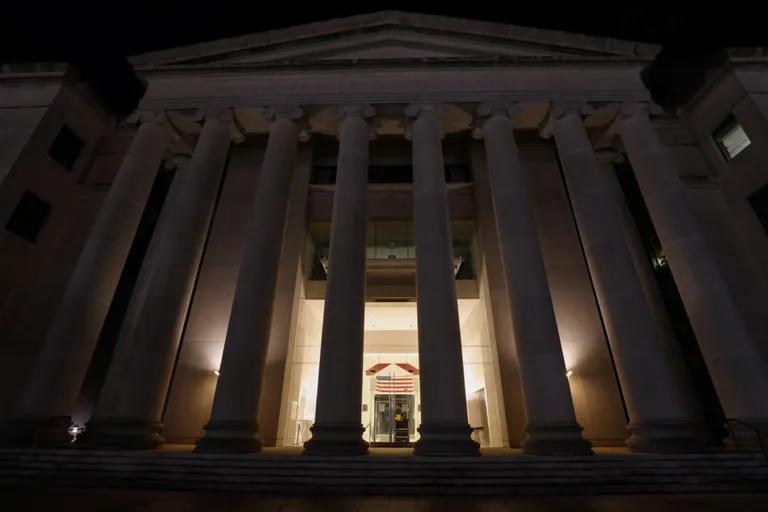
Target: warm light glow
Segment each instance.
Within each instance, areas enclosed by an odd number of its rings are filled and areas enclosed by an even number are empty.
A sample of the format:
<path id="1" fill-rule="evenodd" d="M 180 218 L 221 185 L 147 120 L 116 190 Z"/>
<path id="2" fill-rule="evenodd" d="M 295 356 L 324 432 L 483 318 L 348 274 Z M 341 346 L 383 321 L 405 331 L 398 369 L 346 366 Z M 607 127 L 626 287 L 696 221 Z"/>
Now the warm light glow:
<path id="1" fill-rule="evenodd" d="M 573 371 L 570 369 L 569 368 L 566 372 L 566 377 L 571 377 L 573 375 Z"/>
<path id="2" fill-rule="evenodd" d="M 217 370 L 213 370 L 213 372 L 217 377 L 220 376 L 220 370 L 216 369 Z"/>

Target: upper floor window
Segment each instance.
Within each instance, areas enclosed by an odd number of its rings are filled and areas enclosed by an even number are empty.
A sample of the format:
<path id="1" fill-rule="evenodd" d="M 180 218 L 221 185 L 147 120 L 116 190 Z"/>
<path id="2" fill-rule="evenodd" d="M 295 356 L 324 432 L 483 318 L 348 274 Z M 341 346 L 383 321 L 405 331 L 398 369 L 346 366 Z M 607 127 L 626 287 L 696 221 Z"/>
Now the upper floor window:
<path id="1" fill-rule="evenodd" d="M 35 242 L 39 233 L 49 216 L 51 209 L 51 205 L 31 192 L 26 191 L 12 213 L 6 225 L 7 230 L 31 242 Z"/>
<path id="2" fill-rule="evenodd" d="M 746 133 L 731 114 L 713 133 L 713 137 L 725 158 L 729 161 L 733 159 L 741 152 L 749 146 L 751 142 Z"/>
<path id="3" fill-rule="evenodd" d="M 413 182 L 413 171 L 411 165 L 370 165 L 368 169 L 368 182 L 371 184 L 405 184 Z M 445 175 L 446 183 L 467 183 L 472 181 L 472 176 L 469 167 L 464 165 L 451 164 L 445 166 Z M 335 184 L 336 178 L 336 167 L 332 166 L 315 166 L 312 171 L 311 182 L 313 184 L 331 185 Z"/>
<path id="4" fill-rule="evenodd" d="M 55 161 L 67 170 L 72 170 L 76 162 L 79 157 L 84 146 L 84 141 L 74 133 L 75 132 L 66 125 L 63 125 L 55 139 L 49 150 L 49 156 Z"/>

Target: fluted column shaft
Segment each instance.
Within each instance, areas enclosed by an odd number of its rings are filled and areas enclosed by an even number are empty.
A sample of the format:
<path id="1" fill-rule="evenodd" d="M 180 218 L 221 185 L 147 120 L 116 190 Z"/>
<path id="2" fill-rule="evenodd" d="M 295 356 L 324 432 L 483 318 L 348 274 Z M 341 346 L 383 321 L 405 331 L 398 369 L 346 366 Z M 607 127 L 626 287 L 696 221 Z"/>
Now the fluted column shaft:
<path id="1" fill-rule="evenodd" d="M 554 134 L 575 217 L 610 343 L 630 420 L 628 427 L 631 436 L 626 442 L 630 448 L 645 451 L 691 451 L 703 446 L 705 438 L 696 404 L 689 401 L 694 394 L 679 387 L 687 382 L 677 376 L 663 339 L 655 324 L 622 231 L 622 212 L 609 183 L 604 180 L 598 163 L 577 108 L 569 107 L 559 112 L 560 106 L 555 106 Z"/>
<path id="2" fill-rule="evenodd" d="M 206 426 L 206 435 L 197 442 L 197 451 L 259 451 L 262 446 L 257 419 L 262 380 L 271 324 L 272 310 L 287 210 L 288 195 L 298 147 L 298 128 L 295 120 L 302 115 L 299 108 L 272 109 L 269 114 L 272 120 L 266 151 L 253 203 L 250 225 L 236 287 L 210 421 Z"/>
<path id="3" fill-rule="evenodd" d="M 504 105 L 482 105 L 479 113 L 485 117 L 482 127 L 488 165 L 489 178 L 510 308 L 526 412 L 526 436 L 522 444 L 523 450 L 529 453 L 590 453 L 589 445 L 581 438 L 581 427 L 577 424 L 551 298 L 533 217 L 529 205 L 528 192 L 508 110 Z"/>
<path id="4" fill-rule="evenodd" d="M 639 186 L 690 320 L 722 406 L 727 416 L 764 426 L 768 424 L 768 401 L 765 396 L 768 385 L 768 366 L 747 331 L 687 202 L 684 188 L 679 179 L 675 166 L 662 145 L 645 108 L 635 108 L 625 114 L 619 122 L 620 133 Z"/>
<path id="5" fill-rule="evenodd" d="M 330 244 L 328 261 L 329 265 L 322 329 L 320 362 L 315 421 L 311 429 L 313 436 L 305 445 L 305 454 L 361 454 L 367 452 L 368 444 L 362 438 L 363 428 L 360 421 L 362 398 L 364 318 L 367 212 L 367 192 L 369 152 L 369 128 L 365 117 L 374 114 L 370 108 L 349 106 L 343 110 L 338 135 L 340 141 L 333 207 Z"/>
<path id="6" fill-rule="evenodd" d="M 190 163 L 178 173 L 172 185 L 157 228 L 138 278 L 145 293 L 133 297 L 129 309 L 135 311 L 123 325 L 115 353 L 117 357 L 112 362 L 93 416 L 84 435 L 78 442 L 93 447 L 150 448 L 165 442 L 159 433 L 163 405 L 169 384 L 185 318 L 214 207 L 229 146 L 231 112 L 211 114 L 207 117 Z"/>
<path id="7" fill-rule="evenodd" d="M 420 438 L 415 447 L 415 453 L 421 455 L 478 454 L 479 445 L 471 439 L 471 430 L 468 424 L 462 353 L 451 236 L 441 139 L 442 135 L 438 107 L 431 105 L 413 105 L 406 112 L 412 119 L 413 194 L 414 200 L 414 239 L 417 263 L 417 311 L 422 423 L 419 428 Z"/>
<path id="8" fill-rule="evenodd" d="M 98 214 L 49 328 L 17 410 L 16 419 L 9 423 L 10 437 L 17 439 L 19 443 L 26 443 L 36 436 L 36 445 L 57 444 L 71 440 L 67 428 L 113 296 L 158 169 L 172 134 L 165 124 L 165 115 L 154 117 L 139 127 Z M 58 417 L 60 421 L 50 421 Z"/>

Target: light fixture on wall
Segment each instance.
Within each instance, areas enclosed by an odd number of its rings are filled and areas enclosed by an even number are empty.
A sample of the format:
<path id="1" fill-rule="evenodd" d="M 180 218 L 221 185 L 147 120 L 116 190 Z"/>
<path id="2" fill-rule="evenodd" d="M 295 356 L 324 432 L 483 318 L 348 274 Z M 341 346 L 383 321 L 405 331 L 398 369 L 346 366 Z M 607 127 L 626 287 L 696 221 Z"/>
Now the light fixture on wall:
<path id="1" fill-rule="evenodd" d="M 573 374 L 573 370 L 569 369 L 568 369 L 565 374 L 567 378 L 570 378 Z"/>

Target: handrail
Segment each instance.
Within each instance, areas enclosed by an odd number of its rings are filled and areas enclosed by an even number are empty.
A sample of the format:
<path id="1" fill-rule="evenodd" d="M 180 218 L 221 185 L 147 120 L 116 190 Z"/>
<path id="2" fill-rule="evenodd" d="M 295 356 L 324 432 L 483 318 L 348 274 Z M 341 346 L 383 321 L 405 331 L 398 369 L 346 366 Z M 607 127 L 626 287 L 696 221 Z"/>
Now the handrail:
<path id="1" fill-rule="evenodd" d="M 738 440 L 733 427 L 734 423 L 750 429 L 756 436 L 759 446 L 767 461 L 768 461 L 768 434 L 755 425 L 748 423 L 736 418 L 726 418 L 726 424 L 737 451 L 739 448 Z"/>

